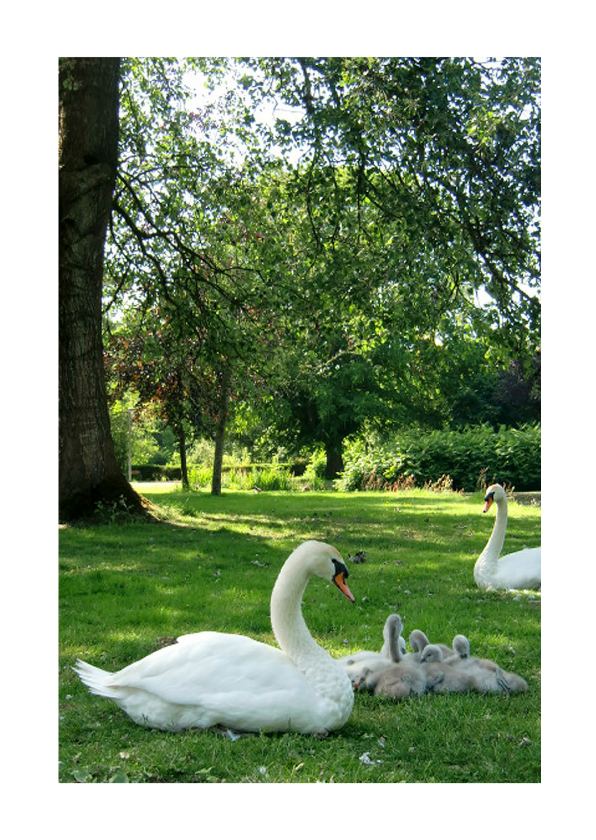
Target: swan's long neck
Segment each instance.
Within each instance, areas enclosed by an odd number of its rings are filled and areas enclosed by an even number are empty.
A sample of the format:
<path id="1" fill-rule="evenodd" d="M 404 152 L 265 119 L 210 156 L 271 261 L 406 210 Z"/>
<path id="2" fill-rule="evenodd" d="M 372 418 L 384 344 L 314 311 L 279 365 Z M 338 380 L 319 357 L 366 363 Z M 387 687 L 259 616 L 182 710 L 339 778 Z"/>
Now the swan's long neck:
<path id="1" fill-rule="evenodd" d="M 495 566 L 501 554 L 504 542 L 507 526 L 507 501 L 504 497 L 496 502 L 497 509 L 496 516 L 491 535 L 482 553 L 479 558 L 479 562 L 482 561 L 482 565 L 486 568 Z"/>
<path id="2" fill-rule="evenodd" d="M 328 654 L 314 641 L 303 618 L 301 606 L 304 593 L 310 576 L 307 569 L 302 566 L 297 562 L 293 562 L 289 558 L 280 572 L 272 592 L 271 601 L 271 621 L 274 634 L 281 649 L 300 667 L 305 656 L 309 659 L 323 655 L 327 658 Z"/>

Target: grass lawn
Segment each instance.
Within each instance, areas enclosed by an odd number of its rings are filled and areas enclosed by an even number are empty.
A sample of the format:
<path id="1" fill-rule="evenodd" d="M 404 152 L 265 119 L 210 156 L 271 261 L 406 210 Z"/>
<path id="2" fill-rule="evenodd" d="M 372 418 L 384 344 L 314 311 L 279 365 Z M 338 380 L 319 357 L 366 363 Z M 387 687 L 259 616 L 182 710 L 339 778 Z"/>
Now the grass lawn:
<path id="1" fill-rule="evenodd" d="M 275 493 L 225 492 L 222 497 L 145 485 L 139 489 L 157 506 L 163 521 L 156 523 L 129 522 L 65 528 L 60 530 L 60 781 L 65 782 L 540 782 L 540 597 L 480 593 L 473 580 L 473 566 L 492 529 L 494 514 L 482 515 L 482 496 L 418 491 L 399 493 Z M 350 565 L 349 585 L 356 600 L 352 605 L 332 585 L 313 578 L 305 594 L 304 615 L 313 636 L 334 655 L 382 646 L 382 627 L 389 612 L 400 612 L 407 634 L 418 626 L 434 641 L 449 642 L 457 632 L 469 637 L 473 654 L 489 658 L 526 678 L 530 691 L 521 695 L 430 695 L 397 703 L 358 693 L 348 724 L 325 739 L 295 734 L 245 735 L 233 741 L 220 732 L 191 730 L 173 734 L 136 726 L 113 702 L 89 694 L 70 668 L 77 657 L 113 671 L 153 651 L 174 636 L 205 629 L 244 634 L 275 645 L 269 619 L 269 596 L 279 569 L 294 547 L 309 537 L 331 542 L 347 557 L 363 549 L 367 562 Z M 540 507 L 510 503 L 505 553 L 540 543 Z"/>

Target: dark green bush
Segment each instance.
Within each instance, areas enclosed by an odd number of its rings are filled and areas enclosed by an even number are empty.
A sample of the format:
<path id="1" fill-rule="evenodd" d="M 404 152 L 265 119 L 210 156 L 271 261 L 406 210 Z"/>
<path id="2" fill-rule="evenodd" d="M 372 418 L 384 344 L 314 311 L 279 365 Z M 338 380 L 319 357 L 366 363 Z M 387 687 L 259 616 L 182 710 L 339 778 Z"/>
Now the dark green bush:
<path id="1" fill-rule="evenodd" d="M 181 471 L 180 467 L 167 467 L 155 464 L 145 464 L 141 465 L 132 465 L 132 481 L 152 481 L 181 480 Z"/>
<path id="2" fill-rule="evenodd" d="M 521 490 L 539 490 L 541 475 L 540 424 L 528 424 L 516 429 L 500 428 L 497 432 L 487 425 L 468 428 L 462 431 L 439 430 L 427 432 L 408 430 L 399 434 L 389 443 L 371 445 L 364 441 L 357 441 L 347 448 L 344 459 L 345 467 L 339 486 L 346 490 L 387 489 L 406 486 L 421 486 L 439 483 L 443 477 L 449 476 L 453 489 L 471 491 L 495 481 Z"/>

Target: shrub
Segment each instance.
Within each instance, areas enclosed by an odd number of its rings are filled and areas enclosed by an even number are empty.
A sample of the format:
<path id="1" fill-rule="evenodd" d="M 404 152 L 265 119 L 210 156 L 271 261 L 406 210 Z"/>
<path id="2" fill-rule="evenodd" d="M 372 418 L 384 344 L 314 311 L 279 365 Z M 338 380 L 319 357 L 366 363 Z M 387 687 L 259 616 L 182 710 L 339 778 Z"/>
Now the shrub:
<path id="1" fill-rule="evenodd" d="M 196 489 L 206 487 L 211 483 L 212 477 L 212 467 L 200 465 L 195 465 L 188 468 L 188 473 L 189 483 L 191 487 Z"/>
<path id="2" fill-rule="evenodd" d="M 132 464 L 132 477 L 133 481 L 161 481 L 180 480 L 181 476 L 181 471 L 180 467 L 164 466 L 153 464 Z"/>
<path id="3" fill-rule="evenodd" d="M 261 490 L 288 490 L 292 489 L 292 483 L 291 476 L 288 470 L 278 465 L 273 465 L 261 469 L 255 468 L 252 473 L 253 481 L 253 486 L 257 487 Z"/>
<path id="4" fill-rule="evenodd" d="M 262 465 L 226 467 L 222 471 L 222 488 L 236 490 L 251 490 L 255 488 L 262 490 L 292 490 L 292 478 L 288 468 L 273 464 L 275 465 Z M 189 469 L 189 481 L 192 488 L 197 489 L 209 486 L 212 479 L 212 466 L 194 466 Z"/>
<path id="5" fill-rule="evenodd" d="M 497 481 L 522 490 L 540 490 L 540 425 L 529 424 L 517 429 L 501 428 L 497 431 L 486 425 L 466 429 L 461 431 L 439 430 L 424 433 L 419 430 L 405 430 L 389 442 L 372 444 L 361 440 L 353 442 L 347 449 L 344 457 L 345 468 L 338 485 L 342 490 L 396 489 L 404 487 L 404 482 L 421 486 L 428 485 L 439 486 L 449 478 L 454 489 L 470 491 L 477 489 L 480 479 L 483 485 Z"/>

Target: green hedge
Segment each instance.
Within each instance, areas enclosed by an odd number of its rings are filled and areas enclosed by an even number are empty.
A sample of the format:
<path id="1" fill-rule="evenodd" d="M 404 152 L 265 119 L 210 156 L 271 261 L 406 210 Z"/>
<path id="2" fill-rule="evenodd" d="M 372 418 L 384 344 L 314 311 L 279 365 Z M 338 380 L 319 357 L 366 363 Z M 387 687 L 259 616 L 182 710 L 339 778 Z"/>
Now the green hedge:
<path id="1" fill-rule="evenodd" d="M 181 480 L 181 467 L 168 467 L 152 464 L 150 465 L 132 465 L 132 481 L 166 481 Z"/>
<path id="2" fill-rule="evenodd" d="M 409 430 L 397 435 L 391 443 L 371 445 L 365 441 L 356 441 L 347 447 L 344 457 L 345 468 L 338 486 L 345 490 L 388 489 L 406 485 L 421 486 L 440 483 L 446 475 L 451 479 L 453 489 L 471 491 L 496 481 L 521 490 L 539 490 L 541 485 L 541 432 L 539 424 L 529 424 L 516 429 L 501 428 L 497 431 L 486 425 L 458 431 L 441 430 L 426 432 Z"/>

